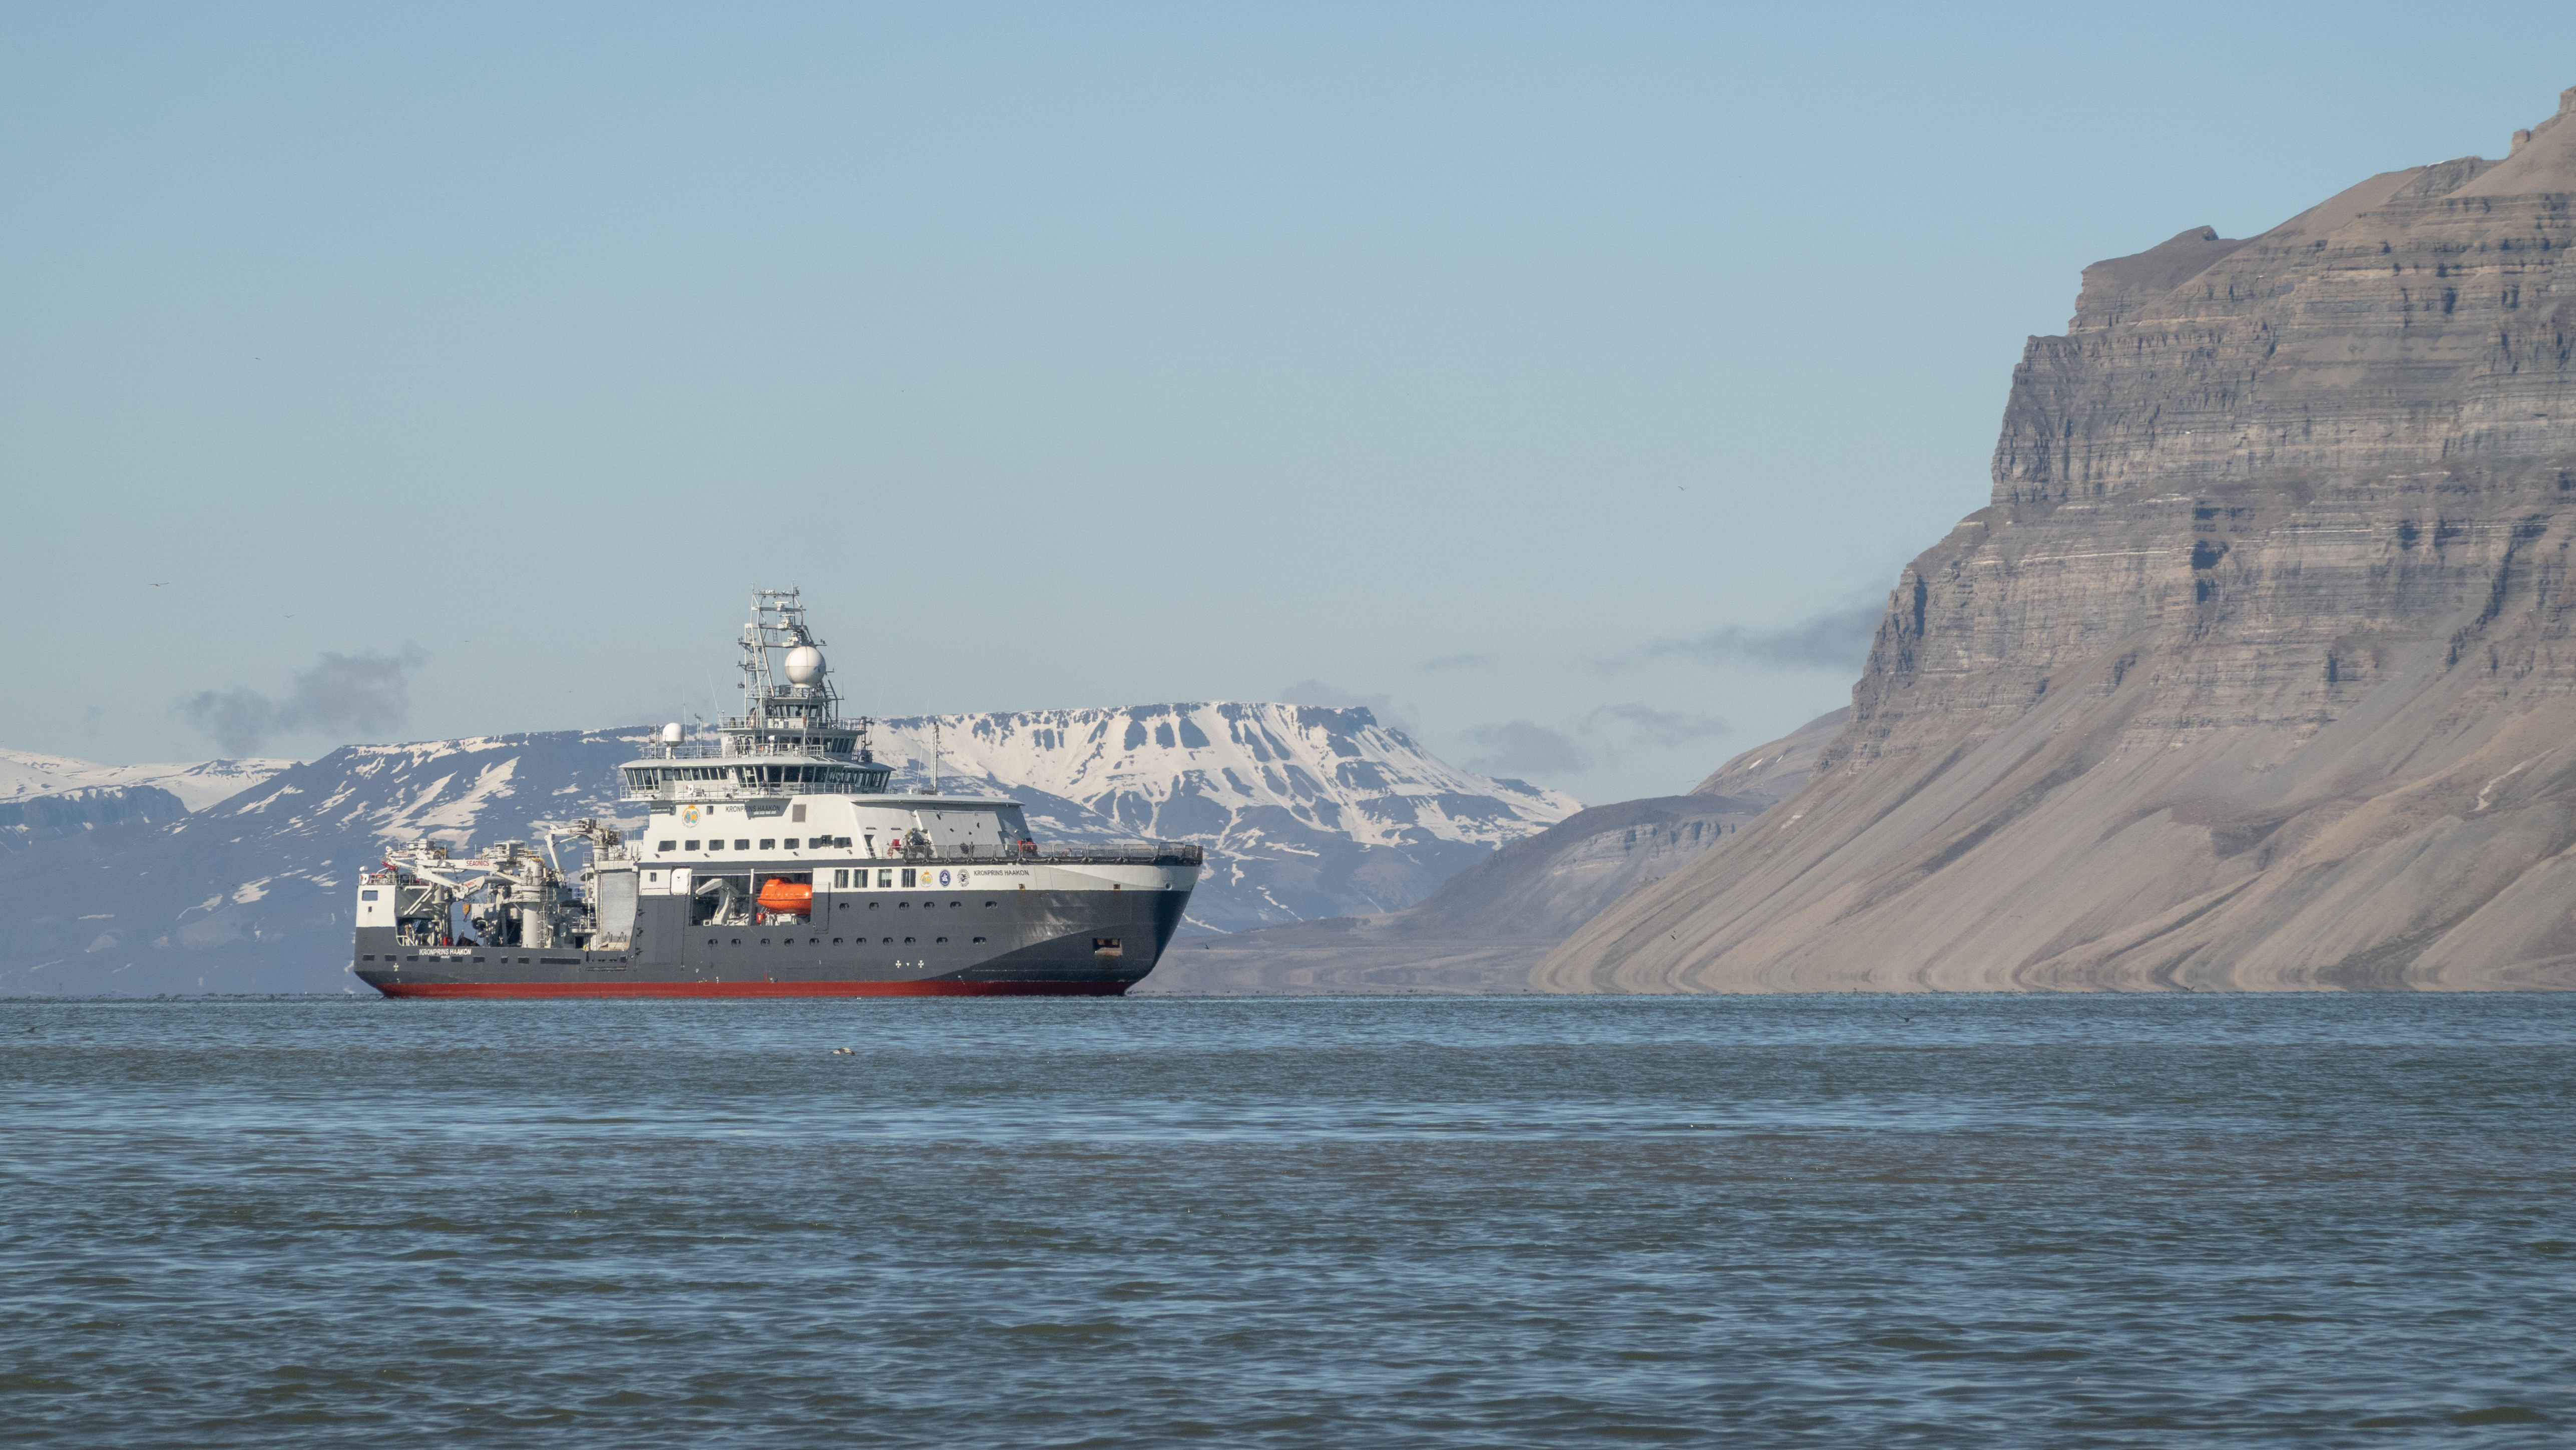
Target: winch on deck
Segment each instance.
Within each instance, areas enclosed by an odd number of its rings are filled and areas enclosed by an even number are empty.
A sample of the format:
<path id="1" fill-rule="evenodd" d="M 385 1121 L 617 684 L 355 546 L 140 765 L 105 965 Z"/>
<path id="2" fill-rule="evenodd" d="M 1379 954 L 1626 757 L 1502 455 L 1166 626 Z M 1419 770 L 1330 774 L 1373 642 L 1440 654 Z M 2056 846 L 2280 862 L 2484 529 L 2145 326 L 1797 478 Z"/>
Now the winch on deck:
<path id="1" fill-rule="evenodd" d="M 620 947 L 632 936 L 638 891 L 632 862 L 610 857 L 623 840 L 621 831 L 584 818 L 568 829 L 548 832 L 544 853 L 521 841 L 497 842 L 473 856 L 456 856 L 442 843 L 422 841 L 389 852 L 383 867 L 364 873 L 361 912 L 377 900 L 374 892 L 390 890 L 397 943 L 422 946 L 480 945 L 543 948 Z M 558 840 L 585 841 L 592 849 L 593 861 L 568 876 L 554 853 Z"/>

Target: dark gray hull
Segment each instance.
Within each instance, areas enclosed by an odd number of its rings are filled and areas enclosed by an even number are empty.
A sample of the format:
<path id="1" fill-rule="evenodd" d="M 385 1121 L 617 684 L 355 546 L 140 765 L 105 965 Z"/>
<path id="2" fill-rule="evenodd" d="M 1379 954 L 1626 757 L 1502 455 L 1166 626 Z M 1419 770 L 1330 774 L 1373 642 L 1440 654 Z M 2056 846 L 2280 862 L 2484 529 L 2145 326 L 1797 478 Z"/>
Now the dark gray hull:
<path id="1" fill-rule="evenodd" d="M 689 926 L 687 897 L 646 897 L 638 903 L 637 929 L 628 950 L 398 945 L 392 928 L 363 928 L 357 933 L 355 974 L 389 997 L 728 997 L 906 995 L 1117 995 L 1149 973 L 1181 922 L 1189 890 L 1088 890 L 823 893 L 815 898 L 810 923 Z"/>

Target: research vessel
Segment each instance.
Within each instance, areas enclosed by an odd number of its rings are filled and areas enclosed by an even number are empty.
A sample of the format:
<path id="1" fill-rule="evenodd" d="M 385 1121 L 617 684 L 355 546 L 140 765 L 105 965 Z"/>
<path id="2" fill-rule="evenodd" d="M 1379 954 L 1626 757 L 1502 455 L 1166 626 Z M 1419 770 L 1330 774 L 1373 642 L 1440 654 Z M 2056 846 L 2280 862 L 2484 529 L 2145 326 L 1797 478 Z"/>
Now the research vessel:
<path id="1" fill-rule="evenodd" d="M 424 839 L 393 850 L 357 884 L 354 974 L 385 995 L 401 997 L 737 997 L 907 995 L 1118 995 L 1149 974 L 1177 928 L 1203 863 L 1199 846 L 1173 842 L 1042 844 L 1032 837 L 1022 804 L 1004 796 L 941 793 L 936 776 L 909 792 L 891 789 L 892 769 L 873 757 L 868 718 L 843 718 L 820 641 L 809 631 L 799 591 L 757 591 L 741 643 L 744 709 L 697 736 L 670 723 L 621 771 L 625 801 L 641 807 L 641 831 L 585 818 L 532 841 L 497 841 L 474 851 Z"/>

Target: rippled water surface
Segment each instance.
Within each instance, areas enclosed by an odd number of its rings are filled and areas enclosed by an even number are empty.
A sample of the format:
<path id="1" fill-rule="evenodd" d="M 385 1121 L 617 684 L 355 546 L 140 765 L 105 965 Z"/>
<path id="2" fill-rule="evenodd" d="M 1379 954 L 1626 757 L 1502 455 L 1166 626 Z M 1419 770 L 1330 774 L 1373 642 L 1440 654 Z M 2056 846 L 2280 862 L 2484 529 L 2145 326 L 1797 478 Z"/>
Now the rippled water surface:
<path id="1" fill-rule="evenodd" d="M 2576 998 L 2319 996 L 2258 998 L 1279 999 L 546 1004 L 301 1000 L 0 1004 L 0 1442 L 67 1445 L 584 1444 L 1508 1446 L 1643 1442 L 1849 1445 L 2576 1444 Z"/>

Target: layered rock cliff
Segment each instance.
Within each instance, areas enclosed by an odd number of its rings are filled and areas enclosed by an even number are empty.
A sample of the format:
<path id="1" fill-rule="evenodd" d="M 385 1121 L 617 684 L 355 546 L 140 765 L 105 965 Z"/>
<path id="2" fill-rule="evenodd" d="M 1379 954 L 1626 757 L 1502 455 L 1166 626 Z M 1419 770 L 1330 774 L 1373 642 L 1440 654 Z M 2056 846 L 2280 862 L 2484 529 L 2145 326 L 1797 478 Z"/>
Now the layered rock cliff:
<path id="1" fill-rule="evenodd" d="M 2013 379 L 1986 506 L 1901 575 L 1842 733 L 1796 798 L 1680 873 L 1606 911 L 1547 960 L 1534 979 L 1553 990 L 2576 987 L 2576 576 L 2576 267 L 2576 90 L 2500 162 L 2469 158 L 2376 176 L 2250 240 L 2190 230 L 2148 251 L 2089 267 L 2066 335 L 2032 339 Z"/>

